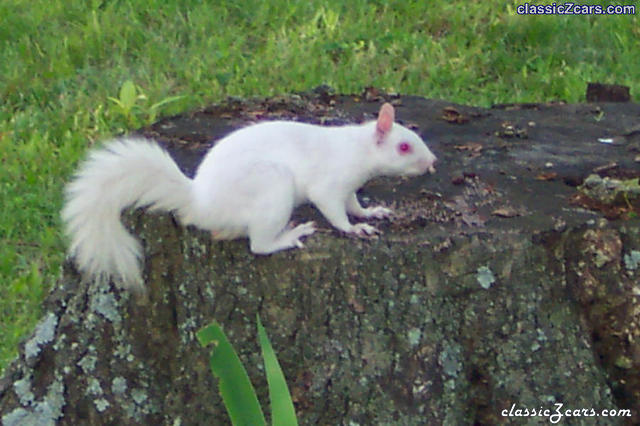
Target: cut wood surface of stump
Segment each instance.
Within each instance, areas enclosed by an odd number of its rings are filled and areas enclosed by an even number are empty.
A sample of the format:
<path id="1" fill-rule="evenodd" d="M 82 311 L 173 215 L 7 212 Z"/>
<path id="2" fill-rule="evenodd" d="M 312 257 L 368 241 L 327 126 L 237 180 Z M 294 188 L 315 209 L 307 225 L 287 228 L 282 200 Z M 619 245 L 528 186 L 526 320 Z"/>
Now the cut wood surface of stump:
<path id="1" fill-rule="evenodd" d="M 295 211 L 294 221 L 315 220 L 321 230 L 307 239 L 304 248 L 261 257 L 250 254 L 246 240 L 213 241 L 206 232 L 180 226 L 171 215 L 127 210 L 122 221 L 143 243 L 146 294 L 130 294 L 107 282 L 84 283 L 70 262 L 45 302 L 46 314 L 20 348 L 20 353 L 0 381 L 1 424 L 122 425 L 133 424 L 204 425 L 229 423 L 208 364 L 209 350 L 199 346 L 194 333 L 215 319 L 222 325 L 248 371 L 265 409 L 268 398 L 256 333 L 256 312 L 261 316 L 288 381 L 300 424 L 395 424 L 521 424 L 537 420 L 523 415 L 525 409 L 578 410 L 565 424 L 631 424 L 640 422 L 640 196 L 634 192 L 638 185 L 640 133 L 632 131 L 640 122 L 640 105 L 631 103 L 502 105 L 486 109 L 421 98 L 368 93 L 362 96 L 338 96 L 322 89 L 308 94 L 262 100 L 234 100 L 186 115 L 166 118 L 138 132 L 163 144 L 190 177 L 212 143 L 236 128 L 262 119 L 288 119 L 335 126 L 372 119 L 383 101 L 393 102 L 399 122 L 416 129 L 439 159 L 436 174 L 407 179 L 383 178 L 369 182 L 359 194 L 365 204 L 383 204 L 395 210 L 393 219 L 374 222 L 385 234 L 376 239 L 362 240 L 339 234 L 310 206 Z M 614 410 L 620 416 L 604 417 L 601 410 Z M 599 195 L 614 188 L 619 192 L 607 198 Z"/>

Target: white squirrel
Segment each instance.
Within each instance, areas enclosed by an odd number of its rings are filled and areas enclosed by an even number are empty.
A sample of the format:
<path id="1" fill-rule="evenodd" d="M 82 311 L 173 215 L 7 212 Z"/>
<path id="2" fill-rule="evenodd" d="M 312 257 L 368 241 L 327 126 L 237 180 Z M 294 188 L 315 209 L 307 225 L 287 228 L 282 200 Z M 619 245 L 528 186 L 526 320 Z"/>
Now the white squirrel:
<path id="1" fill-rule="evenodd" d="M 61 214 L 71 241 L 69 252 L 81 272 L 92 278 L 100 276 L 118 278 L 126 288 L 143 288 L 140 264 L 142 253 L 140 243 L 126 231 L 119 219 L 122 210 L 130 206 L 175 212 L 181 223 L 210 231 L 215 239 L 249 238 L 251 251 L 256 254 L 267 254 L 286 249 L 304 247 L 301 238 L 314 234 L 315 226 L 312 221 L 292 227 L 287 225 L 294 207 L 305 202 L 313 203 L 334 228 L 363 237 L 380 232 L 368 223 L 350 224 L 347 214 L 362 218 L 386 218 L 392 211 L 382 206 L 363 208 L 356 197 L 356 190 L 372 177 L 397 175 L 414 176 L 434 171 L 436 158 L 417 134 L 394 121 L 394 107 L 387 102 L 380 109 L 377 120 L 359 125 L 328 127 L 288 121 L 274 121 L 255 124 L 230 133 L 209 150 L 192 180 L 183 174 L 168 153 L 153 141 L 140 138 L 113 139 L 100 149 L 92 151 L 66 189 L 66 204 Z"/>

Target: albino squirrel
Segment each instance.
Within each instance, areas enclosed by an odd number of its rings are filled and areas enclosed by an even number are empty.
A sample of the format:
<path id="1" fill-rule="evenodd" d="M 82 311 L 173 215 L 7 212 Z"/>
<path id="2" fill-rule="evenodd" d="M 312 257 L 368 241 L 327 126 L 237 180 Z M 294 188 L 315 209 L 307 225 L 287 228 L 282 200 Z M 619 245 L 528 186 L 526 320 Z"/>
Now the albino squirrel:
<path id="1" fill-rule="evenodd" d="M 140 263 L 142 255 L 140 243 L 127 232 L 120 221 L 121 210 L 130 206 L 175 212 L 181 223 L 210 231 L 215 239 L 249 238 L 251 251 L 256 254 L 267 254 L 286 249 L 303 247 L 301 239 L 315 232 L 314 222 L 308 222 L 292 227 L 287 225 L 294 207 L 305 202 L 311 202 L 336 229 L 363 237 L 380 232 L 367 223 L 350 223 L 347 214 L 362 218 L 386 218 L 392 213 L 382 206 L 363 208 L 356 197 L 356 190 L 372 177 L 387 175 L 415 176 L 434 171 L 436 158 L 416 133 L 394 122 L 394 107 L 387 103 L 381 106 L 377 120 L 359 125 L 329 127 L 284 121 L 263 122 L 234 131 L 222 139 L 209 150 L 193 179 L 186 177 L 166 151 L 154 142 L 139 138 L 122 138 L 108 142 L 103 148 L 92 151 L 66 189 L 66 204 L 61 214 L 71 241 L 69 251 L 80 271 L 92 278 L 100 276 L 118 278 L 126 288 L 143 288 Z"/>

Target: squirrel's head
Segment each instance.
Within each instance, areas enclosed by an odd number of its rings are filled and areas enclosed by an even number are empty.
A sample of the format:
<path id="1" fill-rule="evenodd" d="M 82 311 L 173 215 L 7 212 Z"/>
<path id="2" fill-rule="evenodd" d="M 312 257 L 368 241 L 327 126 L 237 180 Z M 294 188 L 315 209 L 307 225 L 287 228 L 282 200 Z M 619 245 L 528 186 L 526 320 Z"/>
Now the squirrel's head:
<path id="1" fill-rule="evenodd" d="M 386 103 L 381 106 L 375 125 L 375 146 L 372 154 L 376 156 L 376 162 L 381 172 L 386 175 L 393 175 L 414 176 L 421 175 L 427 172 L 435 173 L 434 165 L 437 159 L 424 142 L 415 132 L 395 122 L 395 109 L 390 103 Z"/>

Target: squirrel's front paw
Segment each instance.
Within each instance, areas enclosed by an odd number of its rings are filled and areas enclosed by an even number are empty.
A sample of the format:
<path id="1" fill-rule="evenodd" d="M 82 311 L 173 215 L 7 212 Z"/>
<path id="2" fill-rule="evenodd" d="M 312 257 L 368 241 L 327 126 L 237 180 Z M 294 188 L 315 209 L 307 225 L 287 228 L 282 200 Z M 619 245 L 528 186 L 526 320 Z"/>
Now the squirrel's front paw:
<path id="1" fill-rule="evenodd" d="M 376 236 L 382 232 L 376 228 L 366 223 L 358 223 L 353 225 L 351 233 L 352 233 L 362 238 L 364 238 Z"/>
<path id="2" fill-rule="evenodd" d="M 376 207 L 371 207 L 363 209 L 363 213 L 362 217 L 367 218 L 371 218 L 380 219 L 389 218 L 393 213 L 391 209 L 385 207 L 379 206 L 374 206 Z"/>

